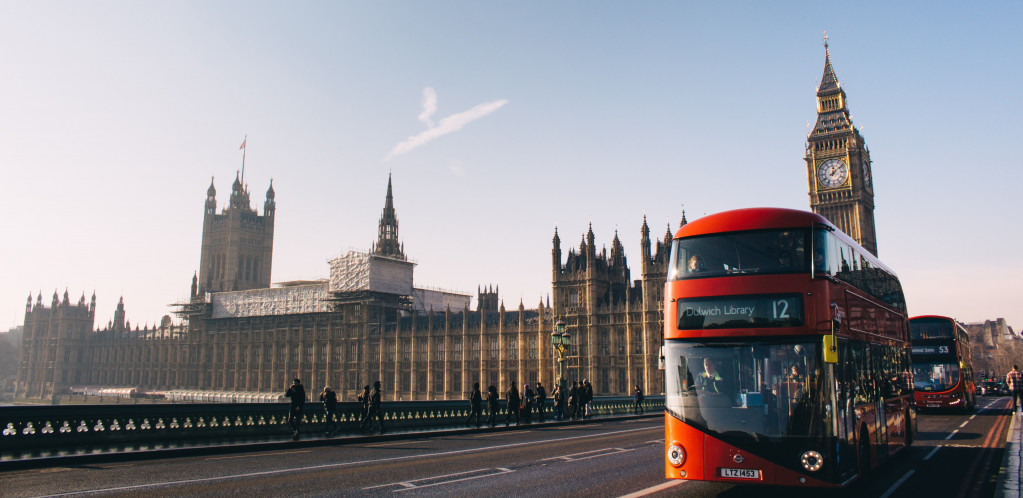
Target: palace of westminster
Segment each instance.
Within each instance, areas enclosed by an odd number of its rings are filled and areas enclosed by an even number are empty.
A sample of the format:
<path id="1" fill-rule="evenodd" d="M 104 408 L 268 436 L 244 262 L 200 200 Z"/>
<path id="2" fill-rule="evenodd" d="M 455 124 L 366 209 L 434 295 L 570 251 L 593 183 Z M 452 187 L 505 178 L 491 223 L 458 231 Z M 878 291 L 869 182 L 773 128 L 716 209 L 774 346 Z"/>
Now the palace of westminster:
<path id="1" fill-rule="evenodd" d="M 333 385 L 343 399 L 352 400 L 364 386 L 380 379 L 386 399 L 429 400 L 465 398 L 474 381 L 504 391 L 510 384 L 541 381 L 551 387 L 558 373 L 557 354 L 551 346 L 551 333 L 558 318 L 567 323 L 572 342 L 564 368 L 568 381 L 590 379 L 597 395 L 628 395 L 637 384 L 647 393 L 663 393 L 663 375 L 658 366 L 663 327 L 662 296 L 672 235 L 670 225 L 662 237 L 653 239 L 644 216 L 640 231 L 640 276 L 634 281 L 617 231 L 608 249 L 598 250 L 591 224 L 578 248 L 569 247 L 565 255 L 556 227 L 552 243 L 552 291 L 547 303 L 507 310 L 494 288 L 479 288 L 475 310 L 470 310 L 471 295 L 415 288 L 413 282 L 414 263 L 408 260 L 399 237 L 390 176 L 376 242 L 368 253 L 351 251 L 330 261 L 329 279 L 270 284 L 276 202 L 272 183 L 267 191 L 262 215 L 252 208 L 248 189 L 236 176 L 228 204 L 218 214 L 215 188 L 212 181 L 206 195 L 199 271 L 193 276 L 190 300 L 175 305 L 180 325 L 165 317 L 160 326 L 133 330 L 127 322 L 122 298 L 108 327 L 95 329 L 96 296 L 73 303 L 66 292 L 44 304 L 42 295 L 28 297 L 15 396 L 21 402 L 50 402 L 83 386 L 131 387 L 149 391 L 186 390 L 281 393 L 295 376 L 312 389 Z M 844 92 L 834 74 L 825 42 L 825 68 L 817 94 L 817 122 L 807 137 L 805 162 L 811 207 L 876 255 L 870 156 L 861 134 L 852 126 Z"/>

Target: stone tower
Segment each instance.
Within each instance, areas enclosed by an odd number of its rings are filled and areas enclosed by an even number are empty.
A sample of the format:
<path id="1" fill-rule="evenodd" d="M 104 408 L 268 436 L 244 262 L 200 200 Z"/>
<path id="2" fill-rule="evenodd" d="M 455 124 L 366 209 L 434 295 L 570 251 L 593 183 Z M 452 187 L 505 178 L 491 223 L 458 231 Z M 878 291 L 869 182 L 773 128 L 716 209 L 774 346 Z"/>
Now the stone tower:
<path id="1" fill-rule="evenodd" d="M 236 175 L 229 204 L 220 214 L 216 214 L 216 191 L 212 181 L 207 193 L 204 216 L 200 269 L 197 283 L 198 293 L 244 290 L 269 287 L 271 282 L 271 270 L 275 208 L 275 194 L 271 182 L 266 194 L 263 216 L 251 207 L 248 189 Z"/>
<path id="2" fill-rule="evenodd" d="M 874 218 L 874 199 L 871 177 L 871 164 L 869 151 L 859 131 L 854 128 L 847 105 L 846 95 L 833 71 L 825 36 L 825 65 L 822 79 L 817 92 L 817 121 L 807 138 L 805 159 L 808 175 L 810 206 L 813 212 L 822 215 L 872 253 L 877 255 L 877 245 Z"/>

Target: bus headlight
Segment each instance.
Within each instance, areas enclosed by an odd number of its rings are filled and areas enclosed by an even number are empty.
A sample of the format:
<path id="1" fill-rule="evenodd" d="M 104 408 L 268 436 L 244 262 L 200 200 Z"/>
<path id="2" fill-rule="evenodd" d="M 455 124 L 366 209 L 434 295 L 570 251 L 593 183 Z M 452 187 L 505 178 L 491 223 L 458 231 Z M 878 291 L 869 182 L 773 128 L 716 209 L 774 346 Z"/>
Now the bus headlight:
<path id="1" fill-rule="evenodd" d="M 686 456 L 685 450 L 678 443 L 674 443 L 668 447 L 667 454 L 667 459 L 672 465 L 677 467 L 682 465 L 685 462 Z"/>
<path id="2" fill-rule="evenodd" d="M 803 453 L 801 457 L 801 463 L 804 469 L 813 472 L 817 471 L 822 467 L 823 463 L 822 455 L 818 452 L 811 450 Z"/>

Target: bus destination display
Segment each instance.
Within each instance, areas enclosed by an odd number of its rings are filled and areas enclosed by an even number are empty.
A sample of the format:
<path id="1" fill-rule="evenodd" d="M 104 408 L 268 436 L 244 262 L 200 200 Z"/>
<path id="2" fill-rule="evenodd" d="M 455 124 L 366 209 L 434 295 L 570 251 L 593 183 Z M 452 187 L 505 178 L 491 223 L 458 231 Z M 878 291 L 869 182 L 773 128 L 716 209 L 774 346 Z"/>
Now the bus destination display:
<path id="1" fill-rule="evenodd" d="M 699 329 L 741 328 L 758 327 L 787 327 L 802 326 L 804 322 L 803 304 L 800 294 L 786 294 L 784 295 L 757 295 L 723 296 L 682 299 L 677 300 L 678 329 Z"/>

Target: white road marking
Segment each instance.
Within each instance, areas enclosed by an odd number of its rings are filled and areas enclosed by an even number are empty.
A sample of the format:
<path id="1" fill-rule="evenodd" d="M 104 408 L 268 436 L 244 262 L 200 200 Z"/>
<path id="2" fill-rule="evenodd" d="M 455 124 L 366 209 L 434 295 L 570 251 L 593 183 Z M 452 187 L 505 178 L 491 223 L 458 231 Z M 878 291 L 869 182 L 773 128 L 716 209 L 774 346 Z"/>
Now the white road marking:
<path id="1" fill-rule="evenodd" d="M 638 498 L 662 491 L 671 487 L 686 483 L 687 481 L 679 479 L 671 480 L 664 483 L 641 490 L 625 495 L 619 498 Z"/>
<path id="2" fill-rule="evenodd" d="M 928 461 L 938 450 L 942 448 L 942 446 L 940 445 L 935 447 L 932 451 L 928 453 L 928 455 L 923 458 L 924 461 Z"/>
<path id="3" fill-rule="evenodd" d="M 910 470 L 901 478 L 897 481 L 883 494 L 878 498 L 887 498 L 893 494 L 895 490 L 909 478 L 916 470 Z"/>
<path id="4" fill-rule="evenodd" d="M 63 493 L 44 496 L 71 496 L 123 491 L 128 491 L 176 485 L 203 483 L 233 479 L 268 476 L 304 471 L 338 468 L 367 464 L 429 458 L 451 455 L 482 452 L 498 449 L 544 444 L 559 441 L 566 441 L 607 436 L 654 429 L 662 429 L 664 425 L 657 425 L 593 434 L 570 436 L 561 438 L 505 444 L 486 447 L 447 451 L 425 454 L 393 457 L 307 466 L 283 468 L 275 470 L 190 479 L 88 490 Z"/>
<path id="5" fill-rule="evenodd" d="M 955 436 L 959 431 L 957 429 L 953 431 L 944 439 L 947 440 L 948 440 Z"/>
<path id="6" fill-rule="evenodd" d="M 367 487 L 361 489 L 366 490 L 395 486 L 401 486 L 402 489 L 395 490 L 395 492 L 428 487 L 453 483 L 514 472 L 513 470 L 505 468 L 479 469 L 451 474 L 427 477 L 413 480 L 397 482 Z M 441 481 L 424 484 L 415 484 L 420 482 L 437 480 Z M 451 477 L 457 477 L 459 478 L 443 480 Z M 471 476 L 466 476 L 469 474 L 475 474 Z"/>
<path id="7" fill-rule="evenodd" d="M 602 448 L 604 449 L 593 450 L 574 454 L 542 459 L 541 461 L 555 460 L 574 461 L 582 460 L 632 451 L 627 449 L 617 448 Z"/>
<path id="8" fill-rule="evenodd" d="M 965 426 L 969 423 L 969 420 L 965 421 L 959 426 L 959 428 L 963 428 Z"/>

